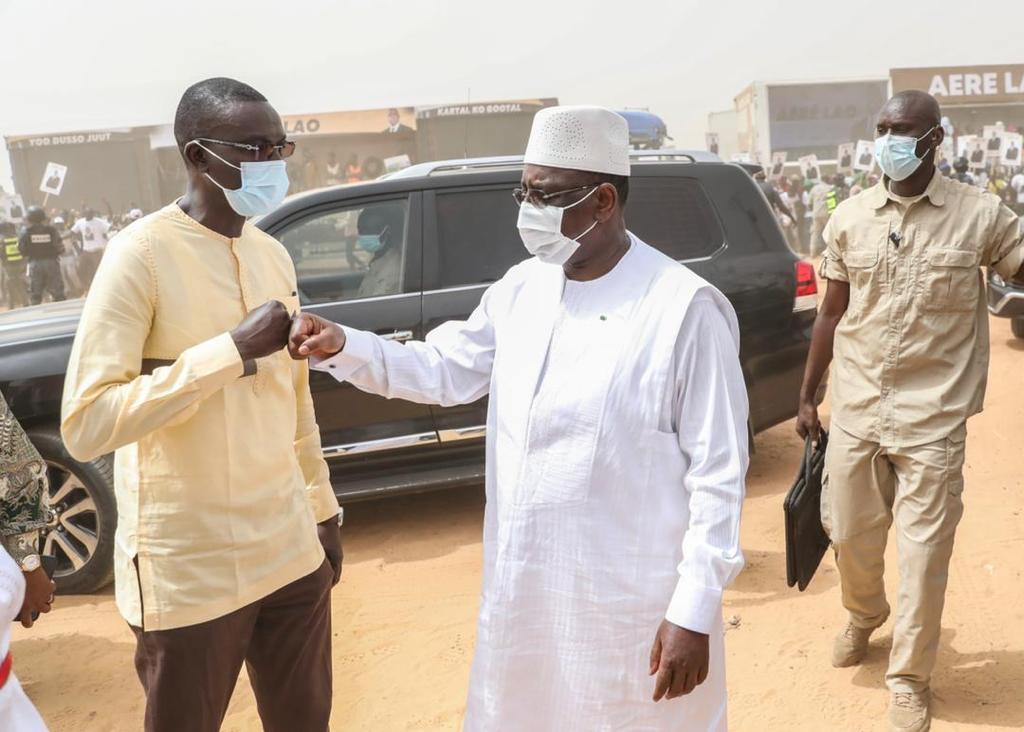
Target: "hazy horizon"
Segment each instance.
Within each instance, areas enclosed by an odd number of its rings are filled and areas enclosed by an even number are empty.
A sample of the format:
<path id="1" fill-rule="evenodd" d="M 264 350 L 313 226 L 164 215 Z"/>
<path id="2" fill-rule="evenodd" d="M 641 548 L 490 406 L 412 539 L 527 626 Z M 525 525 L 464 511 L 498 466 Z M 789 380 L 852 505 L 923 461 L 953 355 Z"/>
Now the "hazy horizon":
<path id="1" fill-rule="evenodd" d="M 8 71 L 0 117 L 0 136 L 170 123 L 180 94 L 189 83 L 211 76 L 234 76 L 259 88 L 282 114 L 549 96 L 566 103 L 595 103 L 615 108 L 646 107 L 664 118 L 677 147 L 703 147 L 707 113 L 731 108 L 733 97 L 751 81 L 886 77 L 893 67 L 1013 63 L 1024 61 L 1018 22 L 986 28 L 984 51 L 968 50 L 945 31 L 963 23 L 961 4 L 933 3 L 924 17 L 919 7 L 877 3 L 856 6 L 856 17 L 869 19 L 861 36 L 839 27 L 822 4 L 796 0 L 779 9 L 765 4 L 658 2 L 645 4 L 646 17 L 629 18 L 630 6 L 569 0 L 562 2 L 479 3 L 466 0 L 360 0 L 311 9 L 259 0 L 242 3 L 181 2 L 166 6 L 116 0 L 71 5 L 50 0 L 0 0 L 0 27 L 14 30 L 0 46 L 0 58 Z M 1012 18 L 1020 3 L 1000 2 L 984 16 Z M 7 150 L 0 154 L 0 185 L 11 189 Z M 871 17 L 874 8 L 884 13 L 885 28 Z"/>

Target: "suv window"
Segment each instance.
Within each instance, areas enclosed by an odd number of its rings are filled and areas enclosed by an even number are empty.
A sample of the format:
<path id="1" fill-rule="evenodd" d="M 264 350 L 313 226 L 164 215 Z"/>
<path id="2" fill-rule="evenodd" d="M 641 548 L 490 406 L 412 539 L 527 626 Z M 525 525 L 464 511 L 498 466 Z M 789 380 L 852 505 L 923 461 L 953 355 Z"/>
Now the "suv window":
<path id="1" fill-rule="evenodd" d="M 277 236 L 294 261 L 299 287 L 306 303 L 322 303 L 403 293 L 408 214 L 408 199 L 379 201 L 330 210 L 304 220 L 286 229 Z"/>
<path id="2" fill-rule="evenodd" d="M 438 243 L 440 247 L 438 272 L 441 288 L 465 285 L 486 284 L 497 281 L 513 266 L 529 257 L 517 230 L 518 208 L 511 194 L 512 186 L 501 188 L 439 193 L 436 197 Z"/>
<path id="3" fill-rule="evenodd" d="M 710 256 L 724 244 L 724 235 L 709 198 L 698 181 L 691 178 L 632 178 L 626 212 L 627 227 L 641 239 L 676 260 L 691 260 Z"/>

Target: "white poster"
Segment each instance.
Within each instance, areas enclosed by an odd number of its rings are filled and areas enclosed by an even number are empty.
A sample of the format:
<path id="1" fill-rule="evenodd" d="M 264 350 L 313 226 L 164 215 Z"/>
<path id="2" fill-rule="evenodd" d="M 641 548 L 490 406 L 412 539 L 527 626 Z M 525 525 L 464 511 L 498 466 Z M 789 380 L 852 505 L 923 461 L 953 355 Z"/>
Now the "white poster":
<path id="1" fill-rule="evenodd" d="M 384 159 L 385 171 L 389 173 L 395 172 L 411 166 L 411 158 L 406 154 L 390 157 Z"/>
<path id="2" fill-rule="evenodd" d="M 957 153 L 956 151 L 957 158 L 964 157 L 968 157 L 968 152 L 973 142 L 980 139 L 977 135 L 963 135 L 958 137 L 956 142 L 957 146 Z"/>
<path id="3" fill-rule="evenodd" d="M 1024 136 L 1018 133 L 1009 133 L 1003 133 L 1003 141 L 1000 153 L 1000 162 L 1005 166 L 1015 168 L 1021 167 L 1021 154 L 1022 140 Z"/>
<path id="4" fill-rule="evenodd" d="M 744 163 L 749 164 L 753 162 L 752 157 L 750 153 L 733 153 L 730 158 L 731 162 L 738 163 Z"/>
<path id="5" fill-rule="evenodd" d="M 853 172 L 853 160 L 857 143 L 850 142 L 839 145 L 837 151 L 837 172 L 845 174 Z"/>
<path id="6" fill-rule="evenodd" d="M 984 169 L 986 162 L 986 154 L 987 140 L 980 138 L 976 138 L 969 143 L 966 156 L 969 162 L 970 168 L 975 170 Z"/>
<path id="7" fill-rule="evenodd" d="M 983 138 L 985 142 L 985 146 L 986 156 L 990 158 L 999 158 L 1002 146 L 1004 132 L 1000 125 L 988 125 L 983 128 Z"/>
<path id="8" fill-rule="evenodd" d="M 816 182 L 820 181 L 820 170 L 816 154 L 799 157 L 798 160 L 802 174 L 805 180 Z"/>
<path id="9" fill-rule="evenodd" d="M 770 176 L 774 178 L 778 178 L 783 176 L 784 168 L 787 158 L 787 152 L 773 152 L 771 158 L 771 167 Z"/>
<path id="10" fill-rule="evenodd" d="M 8 194 L 0 189 L 0 221 L 8 221 L 17 224 L 21 224 L 25 213 L 25 207 L 22 199 L 19 194 Z"/>
<path id="11" fill-rule="evenodd" d="M 707 150 L 716 155 L 719 153 L 719 137 L 718 133 L 712 132 L 708 132 L 706 135 L 706 142 Z"/>
<path id="12" fill-rule="evenodd" d="M 856 147 L 853 169 L 857 171 L 870 173 L 874 167 L 874 142 L 870 140 L 858 140 Z"/>
<path id="13" fill-rule="evenodd" d="M 60 195 L 62 189 L 65 181 L 68 170 L 67 166 L 62 165 L 58 163 L 49 162 L 44 172 L 39 190 L 50 195 Z"/>

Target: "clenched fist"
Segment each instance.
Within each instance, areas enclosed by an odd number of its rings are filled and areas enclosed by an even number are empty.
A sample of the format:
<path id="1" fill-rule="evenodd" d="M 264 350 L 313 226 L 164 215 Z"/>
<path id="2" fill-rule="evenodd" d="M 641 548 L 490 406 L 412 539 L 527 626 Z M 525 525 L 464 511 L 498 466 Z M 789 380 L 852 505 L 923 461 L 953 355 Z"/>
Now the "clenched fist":
<path id="1" fill-rule="evenodd" d="M 289 352 L 293 359 L 305 359 L 311 357 L 325 359 L 334 356 L 343 349 L 346 341 L 344 329 L 339 325 L 313 314 L 302 312 L 293 318 L 288 344 Z"/>
<path id="2" fill-rule="evenodd" d="M 272 300 L 251 311 L 231 333 L 233 339 L 243 361 L 248 361 L 268 356 L 284 348 L 287 343 L 292 317 L 281 302 Z"/>

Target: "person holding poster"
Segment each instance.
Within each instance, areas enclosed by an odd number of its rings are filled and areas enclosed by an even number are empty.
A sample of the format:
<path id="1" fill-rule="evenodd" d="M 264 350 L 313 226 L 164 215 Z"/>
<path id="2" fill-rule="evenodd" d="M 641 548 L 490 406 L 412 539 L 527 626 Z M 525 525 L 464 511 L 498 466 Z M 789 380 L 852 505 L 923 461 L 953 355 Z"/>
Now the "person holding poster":
<path id="1" fill-rule="evenodd" d="M 834 186 L 829 182 L 819 177 L 818 165 L 816 156 L 811 155 L 800 159 L 807 161 L 807 169 L 806 178 L 814 183 L 809 193 L 812 215 L 811 234 L 808 249 L 808 255 L 814 258 L 823 248 L 822 233 L 827 223 L 830 213 L 828 202 L 829 196 L 834 193 Z"/>

